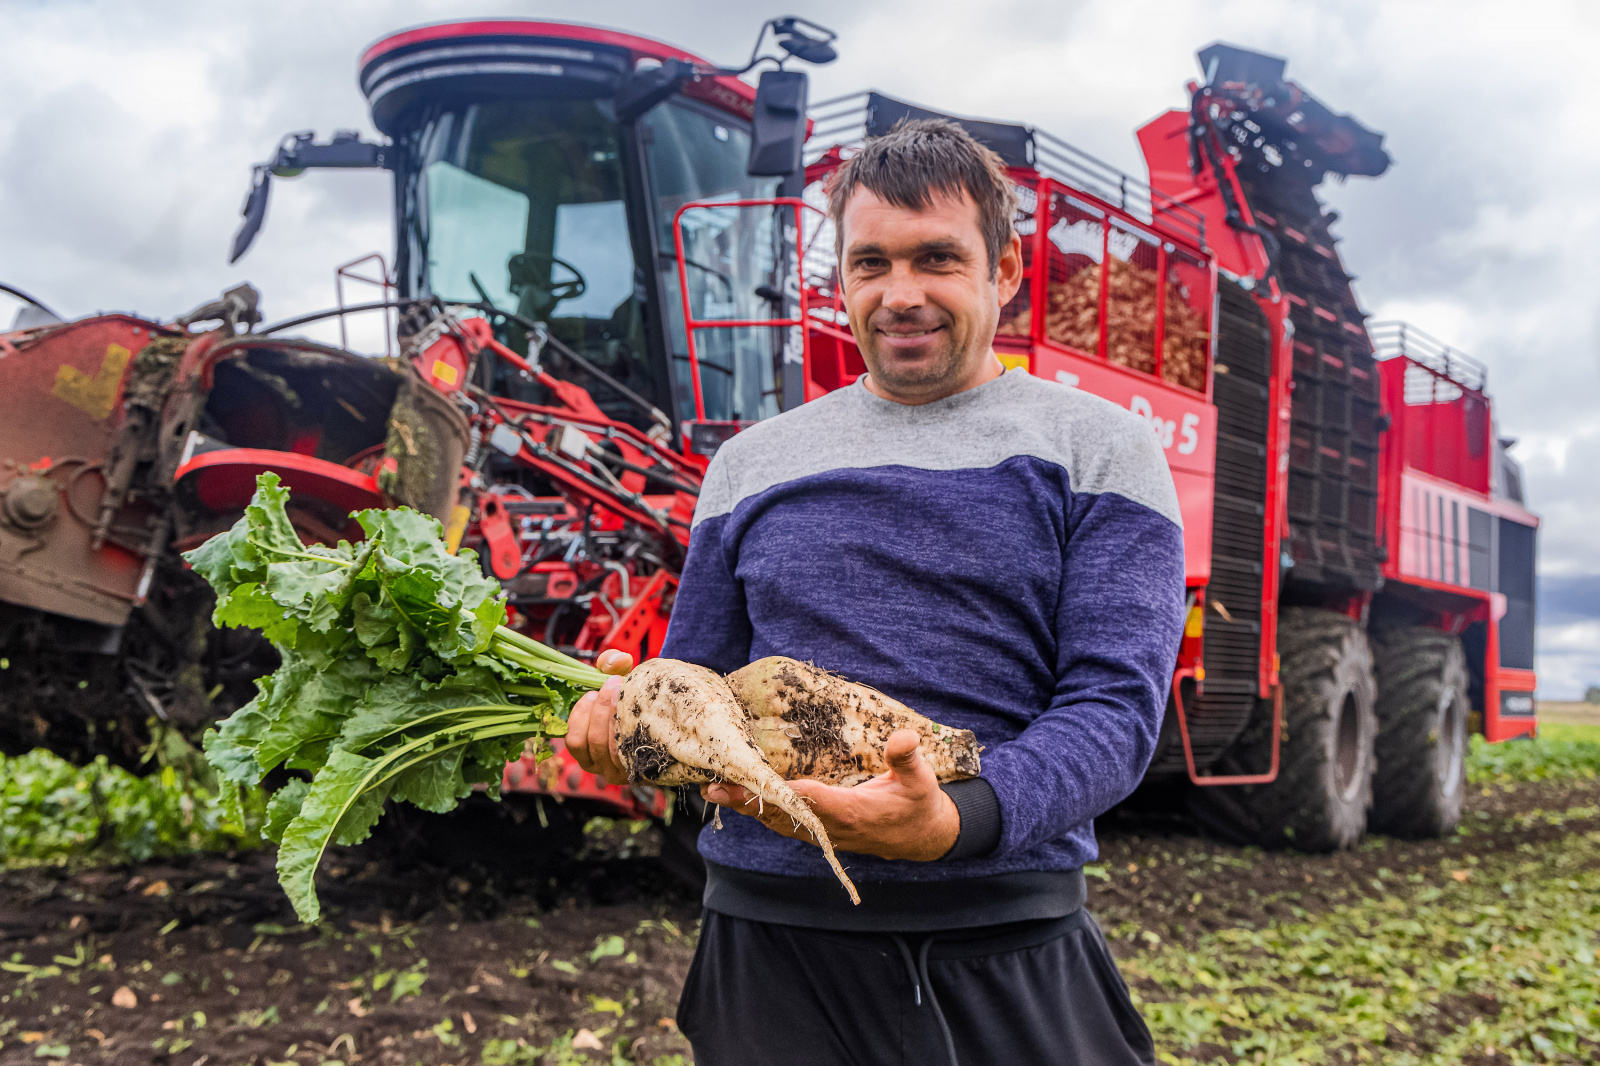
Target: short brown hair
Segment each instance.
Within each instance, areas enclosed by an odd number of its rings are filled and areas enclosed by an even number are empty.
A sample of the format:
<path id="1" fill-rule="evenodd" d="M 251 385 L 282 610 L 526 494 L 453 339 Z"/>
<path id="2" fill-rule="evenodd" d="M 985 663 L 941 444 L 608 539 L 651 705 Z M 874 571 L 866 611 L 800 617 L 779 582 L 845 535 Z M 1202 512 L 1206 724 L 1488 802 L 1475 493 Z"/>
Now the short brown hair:
<path id="1" fill-rule="evenodd" d="M 1017 193 L 1002 159 L 955 122 L 945 119 L 906 119 L 899 121 L 887 134 L 867 140 L 861 152 L 849 159 L 835 172 L 828 188 L 829 214 L 835 225 L 836 241 L 842 236 L 844 207 L 854 192 L 863 187 L 890 204 L 912 210 L 924 210 L 931 206 L 934 192 L 958 197 L 965 191 L 977 208 L 991 279 L 996 275 L 999 259 L 1014 234 L 1013 222 L 1017 209 Z"/>

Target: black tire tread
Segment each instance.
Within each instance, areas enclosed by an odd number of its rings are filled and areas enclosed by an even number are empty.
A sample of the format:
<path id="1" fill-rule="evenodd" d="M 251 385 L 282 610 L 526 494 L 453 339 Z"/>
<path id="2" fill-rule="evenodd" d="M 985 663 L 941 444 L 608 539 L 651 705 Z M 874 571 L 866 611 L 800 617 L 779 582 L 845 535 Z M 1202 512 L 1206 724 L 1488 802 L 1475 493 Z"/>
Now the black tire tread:
<path id="1" fill-rule="evenodd" d="M 1436 770 L 1434 752 L 1439 739 L 1438 706 L 1443 686 L 1455 687 L 1463 703 L 1467 699 L 1468 671 L 1460 638 L 1432 628 L 1406 626 L 1374 637 L 1376 671 L 1379 685 L 1377 759 L 1374 781 L 1373 828 L 1389 834 L 1412 839 L 1438 837 L 1453 831 L 1458 823 L 1465 791 L 1464 767 L 1454 790 L 1447 794 Z"/>
<path id="2" fill-rule="evenodd" d="M 1339 684 L 1337 674 L 1343 658 L 1350 655 L 1358 660 L 1357 668 L 1371 673 L 1371 652 L 1359 623 L 1340 613 L 1312 608 L 1286 608 L 1279 623 L 1280 677 L 1284 686 L 1284 732 L 1278 778 L 1270 784 L 1249 786 L 1194 787 L 1189 790 L 1189 810 L 1207 830 L 1238 843 L 1322 853 L 1351 847 L 1365 828 L 1333 824 L 1322 780 L 1326 754 L 1321 744 L 1298 742 L 1315 735 L 1322 721 L 1330 718 L 1330 706 Z M 1217 775 L 1262 773 L 1270 759 L 1271 706 L 1262 700 L 1243 733 L 1210 771 Z M 1370 785 L 1363 802 L 1371 804 Z"/>

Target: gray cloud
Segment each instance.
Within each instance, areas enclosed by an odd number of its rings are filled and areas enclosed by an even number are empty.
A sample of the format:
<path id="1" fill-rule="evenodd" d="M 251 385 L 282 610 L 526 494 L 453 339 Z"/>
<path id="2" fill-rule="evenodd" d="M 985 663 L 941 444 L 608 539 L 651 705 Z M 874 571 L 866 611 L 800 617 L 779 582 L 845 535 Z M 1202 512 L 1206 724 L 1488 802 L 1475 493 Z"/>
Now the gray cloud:
<path id="1" fill-rule="evenodd" d="M 1386 132 L 1396 164 L 1385 177 L 1324 187 L 1325 198 L 1342 213 L 1343 253 L 1376 317 L 1404 317 L 1486 362 L 1502 433 L 1520 438 L 1532 507 L 1545 517 L 1540 560 L 1547 579 L 1595 579 L 1600 509 L 1600 314 L 1592 279 L 1600 275 L 1600 210 L 1591 188 L 1600 150 L 1590 132 L 1600 98 L 1600 71 L 1590 61 L 1598 20 L 1585 4 L 1552 2 L 1509 11 L 1489 2 L 1228 0 L 1205 5 L 1145 0 L 848 3 L 803 4 L 804 13 L 841 31 L 839 63 L 816 74 L 816 99 L 870 86 L 953 111 L 1034 123 L 1135 174 L 1143 172 L 1132 130 L 1164 109 L 1183 106 L 1195 50 L 1217 38 L 1289 57 L 1292 75 L 1332 106 Z M 133 5 L 66 0 L 40 5 L 0 1 L 8 54 L 0 82 L 0 275 L 72 315 L 116 307 L 168 318 L 246 278 L 261 287 L 270 317 L 331 305 L 333 265 L 391 245 L 389 183 L 376 174 L 316 174 L 276 184 L 268 227 L 246 260 L 230 269 L 225 257 L 252 163 L 263 160 L 281 135 L 299 129 L 370 128 L 354 74 L 361 49 L 396 28 L 461 16 L 457 4 L 433 0 L 217 4 L 172 0 Z M 663 39 L 724 62 L 744 57 L 759 21 L 789 6 L 689 0 L 669 5 L 626 0 L 600 5 L 562 1 L 504 6 L 504 14 L 596 21 Z M 1572 695 L 1600 677 L 1600 612 L 1590 599 L 1546 616 L 1541 665 L 1546 693 Z"/>

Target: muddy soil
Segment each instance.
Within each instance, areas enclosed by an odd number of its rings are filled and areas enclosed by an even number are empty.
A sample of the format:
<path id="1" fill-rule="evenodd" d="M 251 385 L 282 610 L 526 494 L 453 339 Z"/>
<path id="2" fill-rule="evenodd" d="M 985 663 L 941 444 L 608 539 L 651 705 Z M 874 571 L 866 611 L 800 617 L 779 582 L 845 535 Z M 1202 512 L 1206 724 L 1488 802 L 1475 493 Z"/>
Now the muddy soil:
<path id="1" fill-rule="evenodd" d="M 0 1063 L 222 1064 L 613 1063 L 678 1066 L 693 1060 L 670 1019 L 693 951 L 699 909 L 656 859 L 652 829 L 623 823 L 593 828 L 579 857 L 545 868 L 430 861 L 388 841 L 331 854 L 320 890 L 330 921 L 315 932 L 297 925 L 275 883 L 267 852 L 91 871 L 25 870 L 0 875 Z M 1259 925 L 1444 878 L 1478 859 L 1540 839 L 1600 827 L 1600 783 L 1477 789 L 1469 796 L 1468 835 L 1428 843 L 1372 838 L 1355 851 L 1333 856 L 1270 854 L 1208 841 L 1181 820 L 1119 815 L 1102 820 L 1102 857 L 1090 880 L 1092 909 L 1120 956 L 1229 925 Z M 1463 1001 L 1461 1025 L 1494 1006 Z M 1573 812 L 1558 826 L 1533 811 Z"/>

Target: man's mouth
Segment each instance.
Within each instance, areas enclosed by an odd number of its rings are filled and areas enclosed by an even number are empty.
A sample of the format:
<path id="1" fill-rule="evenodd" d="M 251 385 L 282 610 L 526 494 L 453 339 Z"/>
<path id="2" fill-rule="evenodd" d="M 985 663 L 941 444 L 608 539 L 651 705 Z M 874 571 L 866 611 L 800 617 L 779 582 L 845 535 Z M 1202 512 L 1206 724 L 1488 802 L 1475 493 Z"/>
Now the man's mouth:
<path id="1" fill-rule="evenodd" d="M 893 346 L 913 346 L 943 330 L 943 325 L 929 328 L 908 331 L 880 329 L 879 333 Z"/>

